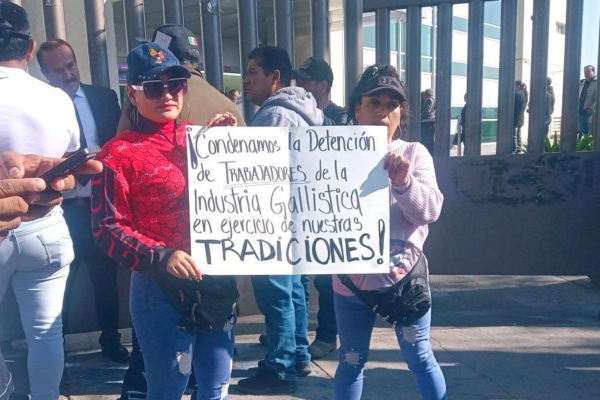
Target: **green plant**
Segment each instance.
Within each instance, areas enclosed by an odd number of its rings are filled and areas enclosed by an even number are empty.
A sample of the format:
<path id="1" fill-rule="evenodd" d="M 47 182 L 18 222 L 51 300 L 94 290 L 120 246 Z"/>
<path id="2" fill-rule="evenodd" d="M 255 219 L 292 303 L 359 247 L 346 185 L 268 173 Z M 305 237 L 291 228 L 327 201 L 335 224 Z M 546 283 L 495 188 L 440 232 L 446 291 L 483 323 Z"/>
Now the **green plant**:
<path id="1" fill-rule="evenodd" d="M 587 134 L 583 135 L 578 135 L 577 148 L 576 146 L 577 151 L 593 151 L 594 143 L 594 139 L 592 135 L 590 134 Z"/>

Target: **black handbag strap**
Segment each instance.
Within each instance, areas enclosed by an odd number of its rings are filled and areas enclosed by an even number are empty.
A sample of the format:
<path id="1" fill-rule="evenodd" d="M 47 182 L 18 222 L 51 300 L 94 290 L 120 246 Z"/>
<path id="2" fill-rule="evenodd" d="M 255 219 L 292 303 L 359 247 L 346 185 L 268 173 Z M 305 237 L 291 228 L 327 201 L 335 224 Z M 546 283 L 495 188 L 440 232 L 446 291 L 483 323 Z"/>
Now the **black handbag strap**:
<path id="1" fill-rule="evenodd" d="M 358 297 L 362 294 L 363 290 L 359 289 L 352 280 L 349 275 L 345 274 L 339 274 L 337 275 L 341 282 L 343 284 L 349 289 Z M 407 279 L 411 279 L 412 275 L 414 275 L 413 271 L 415 271 L 417 265 L 421 262 L 424 257 L 424 252 L 420 251 L 419 256 L 413 267 L 410 272 L 403 276 L 401 280 L 397 282 L 394 286 L 400 284 L 403 280 Z M 413 245 L 407 242 L 405 242 L 411 246 Z"/>

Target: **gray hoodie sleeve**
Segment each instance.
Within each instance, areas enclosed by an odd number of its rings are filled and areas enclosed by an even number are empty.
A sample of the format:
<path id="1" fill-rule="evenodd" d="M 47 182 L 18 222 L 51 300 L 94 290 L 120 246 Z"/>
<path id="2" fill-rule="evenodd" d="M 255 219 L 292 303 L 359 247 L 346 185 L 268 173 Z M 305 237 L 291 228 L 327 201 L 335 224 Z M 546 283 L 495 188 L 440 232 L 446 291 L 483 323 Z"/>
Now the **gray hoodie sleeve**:
<path id="1" fill-rule="evenodd" d="M 274 108 L 271 108 L 258 113 L 253 120 L 251 126 L 265 126 L 282 127 L 286 127 L 297 126 L 297 123 L 295 123 L 280 113 L 274 112 Z"/>

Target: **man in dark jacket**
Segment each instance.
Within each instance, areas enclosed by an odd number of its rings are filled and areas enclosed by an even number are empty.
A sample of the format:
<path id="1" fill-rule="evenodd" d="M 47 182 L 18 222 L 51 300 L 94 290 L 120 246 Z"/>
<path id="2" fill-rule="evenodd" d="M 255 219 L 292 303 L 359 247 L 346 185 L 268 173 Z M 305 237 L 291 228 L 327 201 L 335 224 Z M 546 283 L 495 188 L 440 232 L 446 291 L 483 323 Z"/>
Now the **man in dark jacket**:
<path id="1" fill-rule="evenodd" d="M 332 69 L 326 61 L 320 58 L 310 57 L 301 65 L 299 69 L 293 71 L 292 77 L 296 80 L 296 84 L 312 94 L 317 102 L 318 108 L 322 110 L 326 117 L 332 120 L 335 125 L 347 125 L 348 121 L 348 114 L 346 110 L 331 101 L 330 95 L 334 77 Z"/>
<path id="2" fill-rule="evenodd" d="M 117 362 L 124 363 L 129 362 L 129 351 L 120 344 L 119 321 L 119 300 L 117 280 L 117 264 L 95 245 L 91 228 L 91 183 L 88 179 L 80 182 L 74 190 L 66 193 L 63 205 L 64 214 L 74 244 L 75 256 L 65 294 L 63 317 L 68 327 L 68 312 L 72 299 L 71 295 L 75 278 L 83 262 L 87 265 L 94 289 L 97 319 L 102 331 L 99 341 L 104 355 Z M 70 96 L 74 103 L 80 130 L 80 148 L 103 145 L 115 136 L 117 125 L 121 111 L 116 93 L 109 88 L 81 84 L 76 56 L 70 44 L 61 39 L 51 39 L 40 46 L 36 56 L 44 75 L 52 86 L 60 88 Z"/>
<path id="3" fill-rule="evenodd" d="M 431 120 L 435 120 L 435 101 L 433 89 L 427 89 L 421 93 L 421 121 Z"/>
<path id="4" fill-rule="evenodd" d="M 514 140 L 513 153 L 521 152 L 522 148 L 521 129 L 524 124 L 524 115 L 528 101 L 528 96 L 527 87 L 524 83 L 520 81 L 515 81 L 515 93 L 514 116 L 514 133 L 513 138 Z"/>

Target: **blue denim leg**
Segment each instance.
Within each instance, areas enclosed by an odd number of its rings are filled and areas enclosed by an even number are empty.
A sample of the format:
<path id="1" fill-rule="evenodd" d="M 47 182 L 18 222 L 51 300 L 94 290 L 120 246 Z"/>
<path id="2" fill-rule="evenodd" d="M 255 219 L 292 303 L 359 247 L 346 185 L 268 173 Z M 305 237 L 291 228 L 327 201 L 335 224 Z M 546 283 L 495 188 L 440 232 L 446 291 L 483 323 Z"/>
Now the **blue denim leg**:
<path id="1" fill-rule="evenodd" d="M 305 365 L 310 363 L 311 357 L 308 351 L 309 344 L 308 337 L 308 320 L 310 288 L 310 278 L 306 275 L 294 275 L 292 278 L 292 299 L 295 315 L 295 326 L 296 365 L 300 364 Z"/>
<path id="2" fill-rule="evenodd" d="M 208 334 L 195 335 L 177 327 L 181 315 L 170 304 L 153 278 L 137 272 L 132 272 L 130 295 L 130 308 L 132 319 L 143 356 L 148 386 L 147 400 L 180 400 L 186 388 L 193 364 L 199 370 L 197 374 L 198 384 L 198 400 L 228 399 L 226 392 L 230 378 L 234 338 L 232 332 L 219 331 Z"/>
<path id="3" fill-rule="evenodd" d="M 375 313 L 354 296 L 344 296 L 334 293 L 334 304 L 337 321 L 337 327 L 340 340 L 339 361 L 335 376 L 334 386 L 335 400 L 360 400 L 363 386 L 363 369 L 368 359 L 369 348 L 372 332 L 376 317 Z"/>
<path id="4" fill-rule="evenodd" d="M 319 293 L 318 303 L 319 307 L 318 314 L 317 313 L 318 326 L 316 330 L 316 340 L 327 342 L 335 342 L 337 335 L 336 317 L 334 307 L 334 294 L 332 284 L 332 275 L 316 275 L 314 282 L 315 287 Z"/>
<path id="5" fill-rule="evenodd" d="M 19 229 L 10 232 L 7 238 L 0 243 L 0 303 L 10 282 L 18 304 L 22 324 L 29 350 L 27 362 L 32 400 L 56 400 L 59 396 L 59 387 L 64 365 L 64 357 L 62 327 L 62 303 L 70 264 L 74 259 L 73 247 L 67 227 L 61 214 L 55 213 L 48 217 L 22 225 Z"/>
<path id="6" fill-rule="evenodd" d="M 376 315 L 355 296 L 346 297 L 335 293 L 334 298 L 335 308 L 338 324 L 338 331 L 341 343 L 339 364 L 335 375 L 335 398 L 339 400 L 359 400 L 362 394 L 363 380 L 363 369 L 368 359 L 369 346 Z M 396 333 L 404 358 L 409 368 L 413 372 L 422 400 L 446 400 L 446 388 L 443 374 L 433 354 L 429 340 L 430 325 L 431 317 L 431 311 L 410 327 L 396 327 Z"/>
<path id="7" fill-rule="evenodd" d="M 275 370 L 279 378 L 288 381 L 293 381 L 297 379 L 295 367 L 296 361 L 306 363 L 311 359 L 307 352 L 308 338 L 301 340 L 302 332 L 307 332 L 306 294 L 300 276 L 252 276 L 252 282 L 257 303 L 265 318 L 266 333 L 269 341 L 268 352 L 265 358 L 265 367 Z M 297 347 L 296 338 L 300 339 L 299 348 Z M 298 352 L 299 358 L 296 358 Z"/>
<path id="8" fill-rule="evenodd" d="M 429 312 L 409 327 L 397 326 L 396 333 L 401 349 L 403 357 L 409 368 L 413 373 L 420 395 L 423 400 L 445 400 L 447 397 L 445 379 L 433 353 L 430 340 L 431 309 Z"/>

